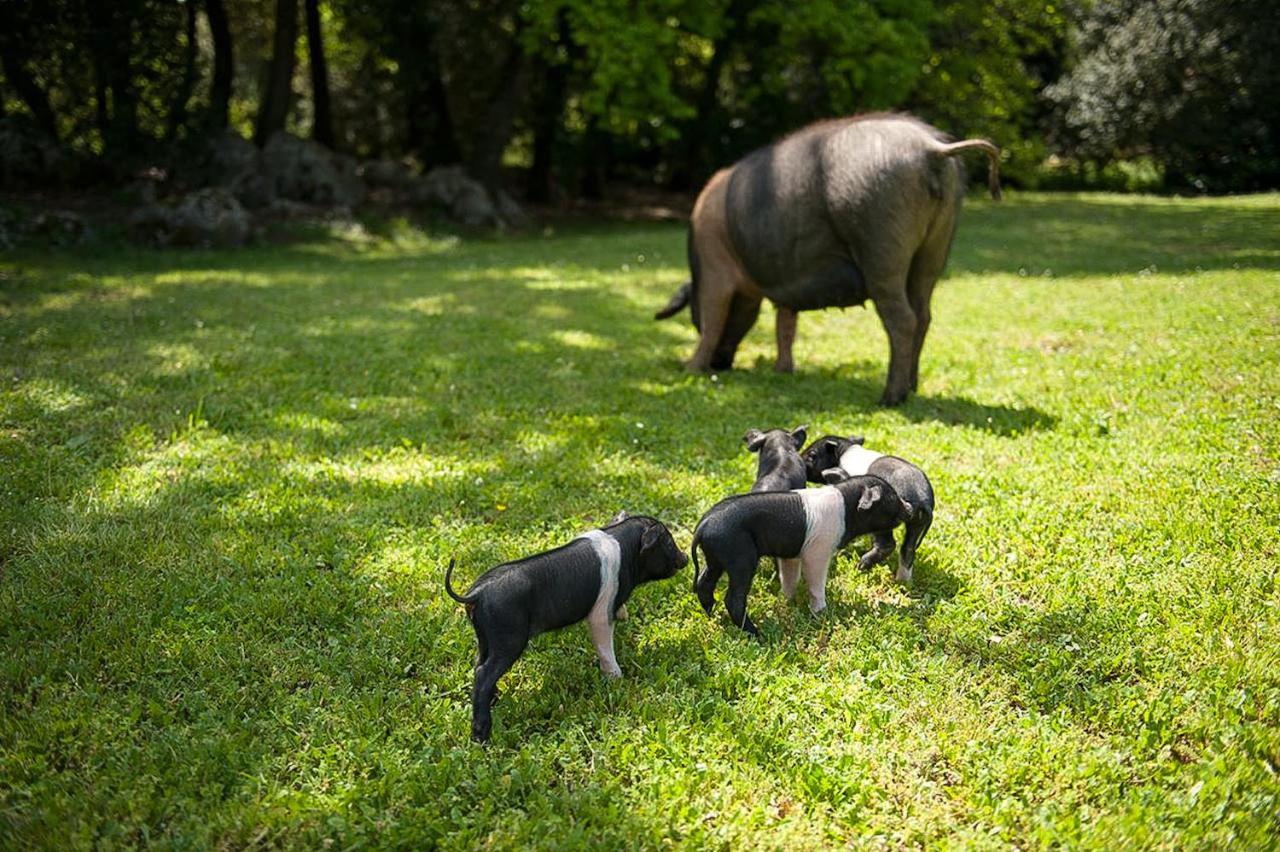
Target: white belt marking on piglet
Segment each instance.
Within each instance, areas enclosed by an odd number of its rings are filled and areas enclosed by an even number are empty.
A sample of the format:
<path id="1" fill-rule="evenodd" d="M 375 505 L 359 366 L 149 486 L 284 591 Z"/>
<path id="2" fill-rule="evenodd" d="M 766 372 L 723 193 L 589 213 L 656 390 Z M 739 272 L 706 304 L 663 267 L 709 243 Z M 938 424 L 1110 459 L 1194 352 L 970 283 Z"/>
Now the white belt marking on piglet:
<path id="1" fill-rule="evenodd" d="M 794 492 L 800 497 L 805 517 L 806 533 L 800 556 L 802 570 L 808 591 L 810 608 L 815 614 L 826 608 L 825 588 L 830 562 L 845 532 L 845 497 L 833 485 L 820 488 L 799 489 Z"/>
<path id="2" fill-rule="evenodd" d="M 870 465 L 876 460 L 883 457 L 882 453 L 875 452 L 859 445 L 853 445 L 842 453 L 839 460 L 839 467 L 851 476 L 866 475 Z"/>
<path id="3" fill-rule="evenodd" d="M 614 604 L 617 595 L 621 562 L 621 549 L 617 540 L 601 530 L 593 530 L 578 537 L 589 541 L 600 563 L 600 589 L 595 602 L 587 618 L 588 628 L 598 655 L 602 671 L 608 676 L 615 677 L 622 675 L 613 651 L 613 634 Z"/>

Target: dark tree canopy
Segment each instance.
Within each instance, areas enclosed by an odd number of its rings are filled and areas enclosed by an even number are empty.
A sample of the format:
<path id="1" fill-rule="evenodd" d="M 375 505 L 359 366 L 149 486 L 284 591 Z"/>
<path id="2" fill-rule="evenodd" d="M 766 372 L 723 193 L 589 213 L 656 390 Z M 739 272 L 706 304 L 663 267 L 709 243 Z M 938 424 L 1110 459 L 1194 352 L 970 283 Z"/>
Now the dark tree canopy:
<path id="1" fill-rule="evenodd" d="M 811 120 L 886 108 L 908 110 L 958 136 L 990 137 L 1005 150 L 1004 172 L 1013 183 L 1035 184 L 1049 155 L 1098 164 L 1141 155 L 1161 166 L 1169 184 L 1221 191 L 1280 185 L 1278 148 L 1280 7 L 1270 0 L 819 0 L 470 0 L 412 3 L 374 0 L 46 0 L 40 3 L 0 2 L 0 121 L 21 122 L 73 153 L 83 179 L 119 179 L 146 165 L 177 162 L 211 133 L 228 126 L 260 143 L 285 129 L 359 158 L 407 158 L 422 168 L 459 162 L 487 184 L 522 185 L 533 201 L 603 193 L 612 181 L 692 190 L 715 169 Z"/>

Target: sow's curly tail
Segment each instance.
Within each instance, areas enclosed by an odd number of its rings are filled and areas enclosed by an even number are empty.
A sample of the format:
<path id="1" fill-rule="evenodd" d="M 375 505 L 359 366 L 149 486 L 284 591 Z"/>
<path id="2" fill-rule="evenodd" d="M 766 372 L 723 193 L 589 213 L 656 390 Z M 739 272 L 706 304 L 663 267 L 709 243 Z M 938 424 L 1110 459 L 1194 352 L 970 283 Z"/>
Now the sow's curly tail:
<path id="1" fill-rule="evenodd" d="M 451 585 L 451 575 L 456 563 L 456 558 L 451 558 L 448 568 L 447 568 L 444 580 L 446 590 L 450 597 L 461 604 L 468 605 L 473 604 L 473 598 L 460 595 L 455 592 Z"/>
<path id="2" fill-rule="evenodd" d="M 989 163 L 988 185 L 989 191 L 993 199 L 999 201 L 1002 197 L 999 175 L 999 148 L 989 141 L 984 139 L 970 139 L 947 144 L 940 144 L 935 150 L 943 156 L 949 156 L 969 150 L 980 150 L 986 153 Z"/>

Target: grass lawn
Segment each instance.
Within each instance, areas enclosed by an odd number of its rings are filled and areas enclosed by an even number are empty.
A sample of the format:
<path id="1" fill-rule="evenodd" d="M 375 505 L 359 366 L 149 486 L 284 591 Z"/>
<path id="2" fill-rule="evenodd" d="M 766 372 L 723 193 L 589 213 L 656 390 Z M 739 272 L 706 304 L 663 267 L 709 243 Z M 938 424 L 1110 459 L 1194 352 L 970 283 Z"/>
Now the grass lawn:
<path id="1" fill-rule="evenodd" d="M 769 310 L 739 352 L 738 370 L 711 378 L 681 372 L 696 335 L 687 321 L 649 319 L 684 276 L 684 229 L 675 225 L 598 225 L 496 240 L 432 237 L 400 226 L 372 239 L 348 232 L 236 252 L 90 248 L 0 255 L 0 848 L 123 845 L 543 846 L 805 848 L 828 846 L 1276 846 L 1280 807 L 1280 195 L 1211 200 L 1020 195 L 967 206 L 923 358 L 921 394 L 897 410 L 878 409 L 888 345 L 871 310 L 802 315 L 795 376 L 775 376 Z M 665 519 L 684 547 L 702 510 L 751 484 L 755 461 L 740 444 L 746 428 L 804 424 L 811 434 L 864 432 L 871 447 L 913 459 L 931 475 L 939 506 L 909 589 L 894 585 L 888 567 L 862 575 L 851 552 L 836 560 L 823 617 L 783 601 L 763 564 L 749 603 L 762 643 L 699 610 L 688 571 L 638 591 L 616 633 L 623 680 L 603 681 L 583 626 L 538 638 L 504 681 L 489 748 L 469 744 L 472 629 L 441 583 L 451 554 L 462 586 L 494 564 L 560 544 L 625 508 Z"/>

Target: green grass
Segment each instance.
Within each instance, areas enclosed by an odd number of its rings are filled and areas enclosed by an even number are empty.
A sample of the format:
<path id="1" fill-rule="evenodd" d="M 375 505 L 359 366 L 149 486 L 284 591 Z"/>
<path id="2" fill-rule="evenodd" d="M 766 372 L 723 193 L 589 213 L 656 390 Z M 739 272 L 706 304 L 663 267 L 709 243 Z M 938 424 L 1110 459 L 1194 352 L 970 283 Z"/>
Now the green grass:
<path id="1" fill-rule="evenodd" d="M 604 226 L 497 240 L 434 238 L 401 228 L 386 240 L 353 233 L 237 252 L 152 252 L 112 247 L 4 256 L 0 266 L 0 846 L 177 845 L 625 846 L 808 847 L 831 846 L 1275 846 L 1280 815 L 1280 428 L 1280 195 L 1211 200 L 1025 195 L 967 207 L 923 360 L 921 394 L 894 411 L 877 408 L 888 346 L 872 311 L 802 315 L 795 376 L 773 375 L 771 312 L 739 352 L 739 370 L 712 379 L 680 371 L 695 339 L 689 323 L 648 319 L 683 276 L 683 229 L 674 225 Z M 872 446 L 916 460 L 932 477 L 939 505 L 910 589 L 839 556 L 822 618 L 783 601 L 763 565 L 749 603 L 765 641 L 756 643 L 698 609 L 688 575 L 639 590 L 616 637 L 623 680 L 601 679 L 583 627 L 539 637 L 505 681 L 490 748 L 468 743 L 472 630 L 440 582 L 453 553 L 463 584 L 494 564 L 559 544 L 624 508 L 666 519 L 683 547 L 702 510 L 751 484 L 754 460 L 739 443 L 746 428 L 802 424 L 811 432 L 864 432 Z"/>

